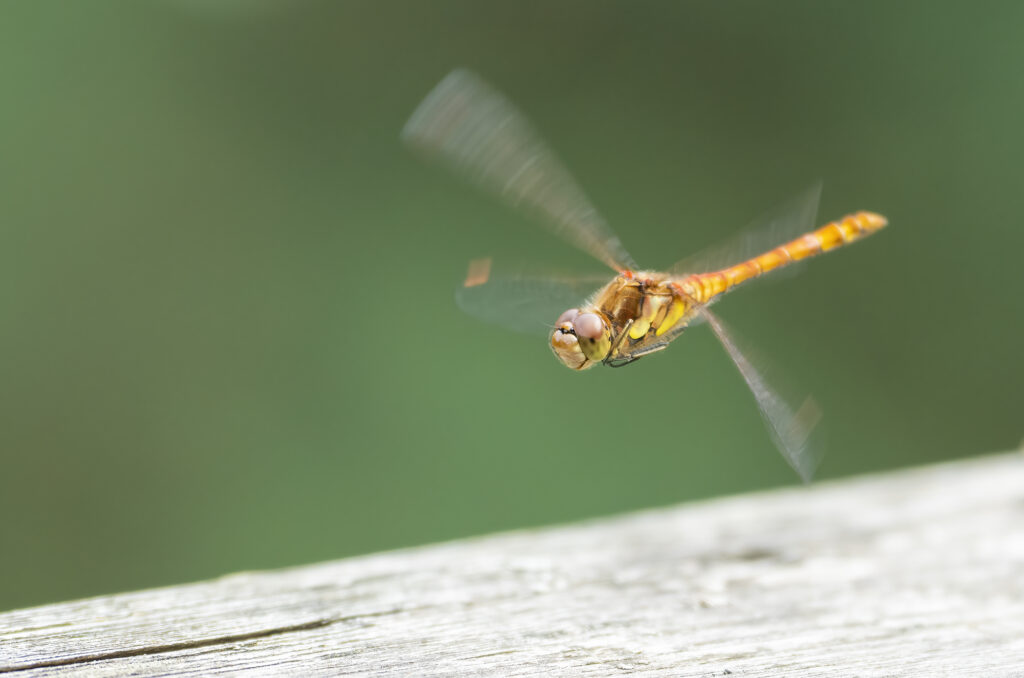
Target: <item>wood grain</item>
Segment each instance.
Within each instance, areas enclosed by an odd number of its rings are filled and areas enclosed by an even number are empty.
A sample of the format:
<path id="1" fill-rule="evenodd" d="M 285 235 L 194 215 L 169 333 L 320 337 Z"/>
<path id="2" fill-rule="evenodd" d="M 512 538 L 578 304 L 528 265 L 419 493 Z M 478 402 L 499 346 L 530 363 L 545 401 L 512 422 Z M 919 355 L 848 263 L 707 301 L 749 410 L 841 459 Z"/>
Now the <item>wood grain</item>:
<path id="1" fill-rule="evenodd" d="M 17 676 L 135 676 L 192 674 L 446 676 L 610 675 L 669 676 L 1024 676 L 1024 455 L 1013 453 L 813 486 L 726 498 L 573 525 L 504 534 L 279 571 L 235 574 L 213 581 L 0 613 L 0 671 Z"/>

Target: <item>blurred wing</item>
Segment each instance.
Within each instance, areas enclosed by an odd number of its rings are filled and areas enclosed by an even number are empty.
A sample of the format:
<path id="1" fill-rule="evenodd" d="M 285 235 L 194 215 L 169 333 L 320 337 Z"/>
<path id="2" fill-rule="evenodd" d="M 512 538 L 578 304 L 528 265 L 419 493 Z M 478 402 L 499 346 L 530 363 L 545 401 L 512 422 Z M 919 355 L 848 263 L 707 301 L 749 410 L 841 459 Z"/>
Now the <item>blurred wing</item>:
<path id="1" fill-rule="evenodd" d="M 607 278 L 592 276 L 575 277 L 514 275 L 491 276 L 489 259 L 471 261 L 466 281 L 456 292 L 456 304 L 465 312 L 486 322 L 528 334 L 543 335 L 551 332 L 558 317 L 569 308 L 576 308 L 599 287 L 608 282 Z"/>
<path id="2" fill-rule="evenodd" d="M 761 370 L 757 369 L 740 349 L 718 317 L 704 306 L 699 311 L 705 318 L 737 367 L 754 395 L 773 441 L 789 464 L 806 483 L 810 481 L 820 461 L 821 451 L 811 438 L 821 418 L 821 411 L 815 400 L 807 396 L 797 412 L 765 381 Z"/>
<path id="3" fill-rule="evenodd" d="M 742 262 L 782 245 L 816 228 L 816 218 L 822 185 L 820 181 L 815 183 L 790 200 L 763 214 L 734 236 L 724 242 L 701 251 L 676 263 L 670 270 L 673 275 L 680 277 L 687 275 L 717 271 Z M 781 269 L 791 273 L 800 270 L 792 264 Z"/>
<path id="4" fill-rule="evenodd" d="M 446 76 L 423 101 L 405 125 L 402 135 L 406 142 L 437 157 L 513 205 L 541 215 L 554 233 L 618 271 L 636 268 L 633 260 L 559 160 L 534 131 L 522 113 L 501 94 L 471 72 L 459 69 Z"/>

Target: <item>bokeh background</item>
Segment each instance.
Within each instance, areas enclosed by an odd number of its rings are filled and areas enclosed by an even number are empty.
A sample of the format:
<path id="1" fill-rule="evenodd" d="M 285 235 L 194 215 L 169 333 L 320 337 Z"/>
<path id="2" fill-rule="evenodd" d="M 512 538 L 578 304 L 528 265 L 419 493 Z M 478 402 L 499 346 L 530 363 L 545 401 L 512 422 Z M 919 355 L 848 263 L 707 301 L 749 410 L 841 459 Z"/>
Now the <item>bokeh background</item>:
<path id="1" fill-rule="evenodd" d="M 824 179 L 821 221 L 863 208 L 887 214 L 892 227 L 856 246 L 813 261 L 802 275 L 732 294 L 718 311 L 792 382 L 815 394 L 825 411 L 829 450 L 819 474 L 824 479 L 1016 447 L 1022 427 L 1024 67 L 1024 4 L 1016 2 L 593 2 L 437 2 L 196 0 L 60 2 L 0 3 L 0 609 L 320 560 L 512 528 L 551 523 L 799 482 L 772 447 L 744 384 L 706 328 L 695 329 L 665 353 L 624 369 L 575 374 L 555 363 L 544 342 L 482 324 L 457 310 L 452 293 L 474 256 L 600 271 L 533 223 L 402 148 L 398 130 L 425 93 L 453 66 L 480 72 L 528 112 L 642 264 L 657 267 L 713 243 L 817 178 Z"/>

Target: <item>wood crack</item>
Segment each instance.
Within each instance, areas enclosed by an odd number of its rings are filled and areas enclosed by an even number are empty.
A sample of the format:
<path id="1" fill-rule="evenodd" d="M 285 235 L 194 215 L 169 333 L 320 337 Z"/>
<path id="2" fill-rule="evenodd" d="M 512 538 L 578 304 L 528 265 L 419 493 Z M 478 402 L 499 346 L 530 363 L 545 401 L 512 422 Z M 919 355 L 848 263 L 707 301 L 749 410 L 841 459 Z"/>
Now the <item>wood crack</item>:
<path id="1" fill-rule="evenodd" d="M 0 667 L 0 674 L 26 671 L 35 669 L 77 665 L 97 661 L 103 661 L 156 654 L 221 645 L 325 627 L 340 621 L 357 617 L 319 619 L 304 623 L 238 634 L 221 636 L 192 641 L 185 641 L 163 645 L 158 645 L 51 660 L 13 666 Z"/>

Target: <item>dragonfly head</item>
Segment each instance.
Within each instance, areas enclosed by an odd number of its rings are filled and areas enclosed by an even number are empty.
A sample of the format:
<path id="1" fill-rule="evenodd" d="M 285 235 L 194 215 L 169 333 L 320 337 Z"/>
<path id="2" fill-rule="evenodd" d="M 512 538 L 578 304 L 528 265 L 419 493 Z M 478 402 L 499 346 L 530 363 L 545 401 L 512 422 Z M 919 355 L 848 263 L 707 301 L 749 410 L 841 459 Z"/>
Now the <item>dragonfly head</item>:
<path id="1" fill-rule="evenodd" d="M 551 337 L 551 347 L 558 359 L 571 369 L 581 370 L 591 367 L 606 358 L 611 349 L 611 332 L 609 324 L 601 313 L 594 311 L 582 312 L 578 309 L 570 309 L 562 314 L 557 321 Z"/>

